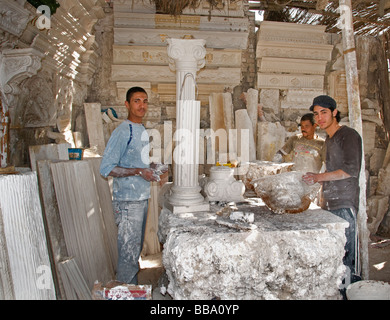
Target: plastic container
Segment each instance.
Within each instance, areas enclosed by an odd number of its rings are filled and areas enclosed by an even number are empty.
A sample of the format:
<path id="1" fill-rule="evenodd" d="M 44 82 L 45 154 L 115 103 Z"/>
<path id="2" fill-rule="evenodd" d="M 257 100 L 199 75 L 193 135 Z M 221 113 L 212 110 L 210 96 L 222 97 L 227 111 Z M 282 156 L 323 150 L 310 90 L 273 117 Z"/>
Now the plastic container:
<path id="1" fill-rule="evenodd" d="M 80 148 L 69 148 L 68 150 L 69 156 L 69 160 L 83 160 L 83 155 L 84 149 Z"/>

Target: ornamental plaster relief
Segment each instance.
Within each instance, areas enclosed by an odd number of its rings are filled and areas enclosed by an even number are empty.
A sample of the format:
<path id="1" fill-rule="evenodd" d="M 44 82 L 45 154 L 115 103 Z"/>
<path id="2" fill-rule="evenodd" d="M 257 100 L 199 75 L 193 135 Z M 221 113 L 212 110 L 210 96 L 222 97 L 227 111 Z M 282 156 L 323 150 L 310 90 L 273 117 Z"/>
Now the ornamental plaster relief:
<path id="1" fill-rule="evenodd" d="M 315 90 L 311 89 L 290 89 L 285 91 L 287 91 L 285 96 L 283 100 L 281 100 L 281 108 L 288 109 L 286 108 L 293 109 L 300 109 L 304 110 L 309 111 L 309 106 L 312 104 L 313 100 L 316 96 L 323 95 L 324 91 L 320 89 Z"/>
<path id="2" fill-rule="evenodd" d="M 93 27 L 98 20 L 106 15 L 103 9 L 106 5 L 105 0 L 62 1 L 56 13 L 50 17 L 50 25 L 49 29 L 40 30 L 36 23 L 38 15 L 35 8 L 24 0 L 18 1 L 10 1 L 0 0 L 0 13 L 2 17 L 0 21 L 0 88 L 4 97 L 3 104 L 9 109 L 11 146 L 9 162 L 20 166 L 26 158 L 24 148 L 26 144 L 47 142 L 52 129 L 56 127 L 59 131 L 58 135 L 63 137 L 72 145 L 72 112 L 87 98 L 87 87 L 94 79 L 94 75 L 99 62 L 98 47 L 93 34 Z M 43 127 L 47 132 L 47 136 L 42 133 Z"/>
<path id="3" fill-rule="evenodd" d="M 318 26 L 298 24 L 281 22 L 267 21 L 262 21 L 259 30 L 257 34 L 257 40 L 260 44 L 261 41 L 272 41 L 296 44 L 315 44 L 313 45 L 322 44 L 328 44 L 328 36 L 325 32 L 325 26 Z"/>
<path id="4" fill-rule="evenodd" d="M 244 16 L 244 7 L 245 5 L 243 1 L 219 0 L 217 0 L 217 5 L 212 7 L 209 2 L 202 2 L 199 7 L 195 9 L 187 8 L 183 10 L 183 14 L 195 14 L 207 16 L 211 15 L 214 16 L 242 17 Z"/>
<path id="5" fill-rule="evenodd" d="M 20 74 L 24 74 L 28 76 L 34 75 L 41 66 L 40 58 L 43 56 L 39 52 L 33 49 L 16 49 L 12 50 L 4 50 L 2 53 L 2 57 L 1 72 L 2 70 L 1 82 L 2 88 L 9 82 L 16 79 Z"/>
<path id="6" fill-rule="evenodd" d="M 175 83 L 175 73 L 171 71 L 165 66 L 135 65 L 112 65 L 112 80 L 115 81 L 130 81 L 128 80 L 139 82 L 166 83 Z M 205 68 L 198 72 L 197 83 L 200 84 L 204 84 L 211 83 L 234 87 L 240 83 L 241 72 L 241 68 L 222 68 L 210 69 Z"/>
<path id="7" fill-rule="evenodd" d="M 326 67 L 327 61 L 316 60 L 300 59 L 279 58 L 273 57 L 264 57 L 258 60 L 258 68 L 261 73 L 292 73 L 303 74 L 324 75 Z"/>
<path id="8" fill-rule="evenodd" d="M 113 46 L 113 64 L 123 64 L 121 65 L 130 64 L 142 64 L 165 65 L 169 65 L 168 56 L 166 51 L 166 47 L 135 46 Z"/>
<path id="9" fill-rule="evenodd" d="M 328 36 L 325 32 L 325 26 L 299 25 L 300 24 L 265 21 L 261 23 L 257 36 L 258 40 L 256 49 L 258 70 L 258 88 L 265 89 L 292 89 L 287 91 L 287 96 L 282 102 L 282 108 L 286 109 L 295 106 L 299 109 L 311 103 L 310 99 L 318 92 L 323 93 L 326 68 L 328 63 L 332 58 L 333 45 L 328 44 Z M 296 96 L 297 90 L 301 90 L 302 98 Z"/>
<path id="10" fill-rule="evenodd" d="M 113 64 L 141 64 L 164 65 L 169 65 L 167 51 L 165 47 L 135 46 L 114 46 L 113 51 Z M 238 49 L 225 49 L 219 50 L 207 49 L 206 57 L 205 57 L 207 66 L 216 67 L 241 67 L 242 51 Z"/>
<path id="11" fill-rule="evenodd" d="M 317 60 L 323 60 L 327 61 L 331 60 L 333 47 L 332 45 L 326 45 L 318 44 L 314 46 L 313 45 L 301 44 L 299 45 L 281 42 L 265 41 L 258 41 L 256 49 L 256 56 L 258 59 L 264 57 L 272 57 L 295 58 Z"/>
<path id="12" fill-rule="evenodd" d="M 262 88 L 287 89 L 292 88 L 319 89 L 323 89 L 324 83 L 324 76 L 318 75 L 313 75 L 291 74 L 280 74 L 262 73 L 258 73 L 258 88 Z"/>
<path id="13" fill-rule="evenodd" d="M 48 77 L 34 76 L 23 83 L 23 89 L 22 97 L 19 104 L 17 113 L 15 115 L 15 119 L 11 120 L 12 125 L 32 128 L 43 127 L 55 127 L 57 115 L 56 104 L 54 100 L 53 84 L 49 82 Z"/>
<path id="14" fill-rule="evenodd" d="M 216 7 L 211 8 L 209 3 L 205 2 L 201 4 L 195 9 L 191 8 L 187 8 L 183 10 L 183 15 L 192 15 L 217 16 L 240 17 L 244 17 L 244 5 L 243 1 L 217 0 L 218 3 Z M 155 13 L 156 9 L 154 3 L 149 1 L 137 0 L 115 0 L 115 11 L 120 12 L 147 13 Z"/>
<path id="15" fill-rule="evenodd" d="M 231 31 L 229 32 L 213 31 L 183 30 L 163 29 L 142 29 L 141 33 L 139 28 L 114 28 L 114 41 L 115 45 L 127 45 L 156 46 L 166 46 L 168 38 L 189 39 L 205 39 L 207 48 L 236 49 L 241 49 L 243 50 L 247 48 L 248 38 L 246 33 Z"/>
<path id="16" fill-rule="evenodd" d="M 149 29 L 153 28 L 160 29 L 170 29 L 187 30 L 185 29 L 196 30 L 224 31 L 228 32 L 231 31 L 248 32 L 249 24 L 248 20 L 246 19 L 230 17 L 214 17 L 195 15 L 183 15 L 176 17 L 166 14 L 154 14 L 132 13 L 115 12 L 114 16 L 115 22 L 114 26 L 118 28 L 142 28 Z"/>
<path id="17" fill-rule="evenodd" d="M 30 13 L 24 9 L 21 5 L 14 1 L 4 0 L 0 0 L 0 14 L 1 18 L 0 21 L 0 29 L 1 29 L 10 33 L 19 37 L 25 29 L 30 17 Z"/>
<path id="18" fill-rule="evenodd" d="M 329 87 L 329 94 L 336 100 L 337 104 L 337 108 L 343 116 L 348 115 L 348 110 L 347 87 L 345 70 L 339 70 L 335 71 L 331 71 L 328 77 Z"/>
<path id="19" fill-rule="evenodd" d="M 41 59 L 44 55 L 30 47 L 26 49 L 8 49 L 3 51 L 0 56 L 0 88 L 3 92 L 6 104 L 8 108 L 16 107 L 20 91 L 19 86 L 23 80 L 36 74 L 41 67 Z"/>

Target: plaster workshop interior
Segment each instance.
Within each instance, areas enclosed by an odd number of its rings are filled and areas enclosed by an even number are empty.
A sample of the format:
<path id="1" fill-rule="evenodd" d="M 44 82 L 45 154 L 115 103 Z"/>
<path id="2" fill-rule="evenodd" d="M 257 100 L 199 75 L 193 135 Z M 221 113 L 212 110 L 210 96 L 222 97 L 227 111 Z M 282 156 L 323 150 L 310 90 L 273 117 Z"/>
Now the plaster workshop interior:
<path id="1" fill-rule="evenodd" d="M 139 280 L 141 285 L 152 286 L 151 299 L 342 299 L 339 289 L 345 270 L 343 263 L 346 221 L 317 206 L 318 188 L 308 188 L 301 183 L 302 172 L 295 171 L 292 163 L 277 164 L 271 160 L 288 138 L 300 132 L 299 120 L 309 109 L 314 97 L 327 93 L 337 101 L 343 124 L 355 128 L 362 136 L 364 153 L 360 183 L 360 206 L 357 223 L 360 241 L 360 266 L 363 280 L 386 287 L 390 284 L 390 172 L 389 1 L 343 0 L 292 1 L 202 0 L 183 1 L 143 0 L 62 0 L 52 1 L 0 0 L 0 299 L 73 300 L 92 299 L 97 285 L 104 286 L 115 279 L 117 252 L 117 231 L 111 205 L 111 180 L 102 178 L 99 173 L 101 157 L 111 133 L 127 116 L 125 93 L 131 86 L 141 86 L 148 92 L 149 108 L 144 123 L 152 139 L 151 161 L 170 164 L 167 181 L 153 182 Z M 70 160 L 69 148 L 83 150 L 82 160 Z M 367 289 L 365 298 L 382 297 Z M 275 196 L 278 189 L 285 203 Z M 326 133 L 318 129 L 317 134 L 325 138 Z"/>

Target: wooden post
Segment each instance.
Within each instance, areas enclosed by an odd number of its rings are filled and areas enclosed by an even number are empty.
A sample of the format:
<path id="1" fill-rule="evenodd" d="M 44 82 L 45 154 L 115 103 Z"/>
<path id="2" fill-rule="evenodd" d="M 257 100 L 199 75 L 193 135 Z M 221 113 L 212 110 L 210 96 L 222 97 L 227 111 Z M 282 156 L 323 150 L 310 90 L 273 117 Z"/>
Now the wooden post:
<path id="1" fill-rule="evenodd" d="M 349 118 L 350 124 L 363 138 L 363 136 L 360 101 L 360 95 L 357 63 L 354 33 L 351 0 L 339 0 L 340 18 L 340 28 L 342 29 L 343 49 L 345 65 L 348 98 Z M 369 279 L 369 267 L 368 248 L 369 232 L 367 228 L 366 197 L 366 184 L 365 169 L 364 148 L 364 144 L 362 145 L 363 151 L 362 164 L 359 181 L 360 183 L 360 194 L 359 211 L 357 217 L 357 224 L 360 252 L 360 264 L 362 276 L 365 279 Z"/>
<path id="2" fill-rule="evenodd" d="M 0 168 L 4 168 L 7 167 L 8 161 L 9 144 L 8 140 L 9 124 L 9 117 L 8 110 L 2 100 L 2 96 L 0 92 Z"/>

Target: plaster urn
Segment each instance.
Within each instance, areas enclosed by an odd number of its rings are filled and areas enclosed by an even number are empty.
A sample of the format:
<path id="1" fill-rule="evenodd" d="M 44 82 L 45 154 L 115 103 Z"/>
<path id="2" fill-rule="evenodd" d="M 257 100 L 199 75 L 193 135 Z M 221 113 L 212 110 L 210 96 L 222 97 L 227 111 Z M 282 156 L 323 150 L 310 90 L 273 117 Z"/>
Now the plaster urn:
<path id="1" fill-rule="evenodd" d="M 287 213 L 293 214 L 302 212 L 308 209 L 311 203 L 316 197 L 321 187 L 321 185 L 317 183 L 311 186 L 307 185 L 302 179 L 303 173 L 294 171 L 263 177 L 252 182 L 257 196 L 261 198 L 267 206 L 272 212 L 280 214 Z"/>
<path id="2" fill-rule="evenodd" d="M 236 202 L 243 201 L 244 199 L 243 195 L 245 191 L 245 186 L 241 180 L 236 180 L 234 177 L 234 169 L 229 167 L 221 166 L 215 166 L 210 169 L 210 176 L 204 186 L 204 194 L 208 197 L 209 201 L 232 201 Z"/>

